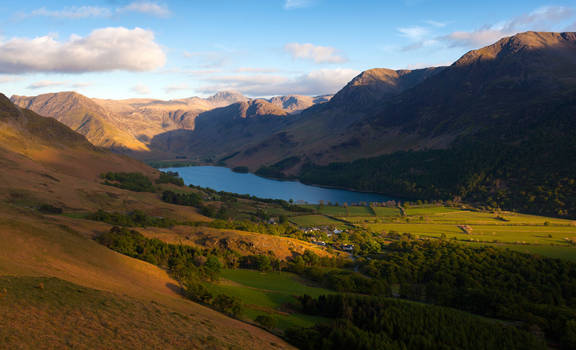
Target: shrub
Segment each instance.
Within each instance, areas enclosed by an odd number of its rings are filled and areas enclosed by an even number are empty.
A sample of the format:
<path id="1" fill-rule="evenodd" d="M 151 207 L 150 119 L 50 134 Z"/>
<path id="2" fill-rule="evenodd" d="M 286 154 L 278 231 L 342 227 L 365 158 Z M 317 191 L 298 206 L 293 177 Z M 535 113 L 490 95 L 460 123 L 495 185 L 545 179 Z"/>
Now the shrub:
<path id="1" fill-rule="evenodd" d="M 104 184 L 132 191 L 139 192 L 156 192 L 151 181 L 148 177 L 143 174 L 139 173 L 127 173 L 121 172 L 117 173 L 109 172 L 100 176 L 105 180 Z"/>

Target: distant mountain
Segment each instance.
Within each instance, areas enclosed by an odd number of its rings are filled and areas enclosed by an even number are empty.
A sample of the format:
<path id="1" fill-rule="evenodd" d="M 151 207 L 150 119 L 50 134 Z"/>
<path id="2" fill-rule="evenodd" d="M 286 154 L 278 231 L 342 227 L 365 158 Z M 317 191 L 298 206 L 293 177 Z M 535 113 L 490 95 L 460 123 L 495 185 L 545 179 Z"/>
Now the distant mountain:
<path id="1" fill-rule="evenodd" d="M 220 92 L 210 97 L 206 98 L 194 97 L 183 99 L 164 101 L 165 100 L 147 99 L 110 100 L 94 99 L 94 101 L 117 115 L 120 123 L 128 130 L 139 139 L 147 144 L 154 136 L 168 131 L 182 129 L 194 129 L 196 117 L 201 113 L 212 109 L 227 106 L 233 103 L 249 100 L 241 94 L 234 92 Z"/>
<path id="2" fill-rule="evenodd" d="M 254 116 L 296 114 L 312 105 L 326 102 L 331 96 L 314 97 L 300 96 L 285 96 L 275 97 L 269 100 L 248 98 L 237 92 L 224 91 L 207 98 L 194 97 L 168 101 L 153 99 L 135 99 L 119 100 L 91 99 L 74 92 L 51 93 L 32 97 L 12 96 L 11 100 L 19 106 L 33 110 L 42 115 L 55 118 L 83 135 L 95 145 L 144 157 L 163 157 L 165 153 L 157 154 L 158 148 L 148 155 L 150 142 L 155 136 L 173 131 L 196 129 L 196 117 L 205 112 L 239 103 L 238 108 L 225 112 L 228 117 L 235 116 L 243 118 Z M 186 147 L 183 140 L 174 141 L 184 146 L 175 153 L 182 153 Z M 220 112 L 213 114 L 208 114 L 204 119 L 210 116 L 218 116 L 222 114 Z M 186 131 L 175 135 L 187 135 Z M 171 147 L 162 147 L 162 152 Z"/>
<path id="3" fill-rule="evenodd" d="M 209 103 L 212 108 L 224 107 L 234 103 L 240 102 L 244 102 L 250 99 L 237 92 L 233 91 L 223 91 L 217 93 L 214 95 L 205 99 Z"/>
<path id="4" fill-rule="evenodd" d="M 194 130 L 178 130 L 158 135 L 151 141 L 151 147 L 156 150 L 186 155 L 193 154 L 197 157 L 224 157 L 229 153 L 248 144 L 258 142 L 285 126 L 291 117 L 283 108 L 264 99 L 257 99 L 235 103 L 226 107 L 217 108 L 200 114 L 196 119 Z"/>
<path id="5" fill-rule="evenodd" d="M 317 104 L 328 102 L 332 97 L 332 95 L 327 95 L 315 97 L 298 95 L 289 95 L 285 96 L 280 96 L 274 97 L 268 100 L 271 103 L 281 108 L 285 111 L 291 114 L 299 113 L 304 110 L 309 108 Z"/>
<path id="6" fill-rule="evenodd" d="M 85 136 L 92 144 L 103 147 L 120 150 L 124 149 L 138 151 L 144 151 L 148 150 L 147 146 L 138 140 L 132 135 L 120 126 L 115 116 L 88 98 L 79 94 L 72 92 L 57 93 L 45 94 L 34 97 L 12 96 L 11 101 L 20 106 L 34 111 L 45 116 L 52 117 L 68 126 L 79 133 Z"/>

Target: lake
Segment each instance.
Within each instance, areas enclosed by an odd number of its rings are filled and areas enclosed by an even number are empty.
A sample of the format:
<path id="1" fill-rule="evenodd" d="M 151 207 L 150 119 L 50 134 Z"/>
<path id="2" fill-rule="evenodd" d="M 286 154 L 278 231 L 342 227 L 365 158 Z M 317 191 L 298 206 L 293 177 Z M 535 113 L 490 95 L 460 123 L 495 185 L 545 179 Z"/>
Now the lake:
<path id="1" fill-rule="evenodd" d="M 396 199 L 378 194 L 328 188 L 306 185 L 296 181 L 283 181 L 264 178 L 248 173 L 237 173 L 228 168 L 211 166 L 193 166 L 189 167 L 169 168 L 160 169 L 164 171 L 178 172 L 187 185 L 193 185 L 211 188 L 218 191 L 223 191 L 256 196 L 262 198 L 268 198 L 299 201 L 303 201 L 312 204 L 316 204 L 320 201 L 336 203 L 383 202 Z"/>

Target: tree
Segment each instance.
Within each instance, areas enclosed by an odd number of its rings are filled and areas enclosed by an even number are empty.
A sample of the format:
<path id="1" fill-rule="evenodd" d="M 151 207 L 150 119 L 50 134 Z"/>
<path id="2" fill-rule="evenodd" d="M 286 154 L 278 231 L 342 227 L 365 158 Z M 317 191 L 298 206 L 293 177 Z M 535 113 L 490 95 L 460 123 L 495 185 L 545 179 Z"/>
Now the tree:
<path id="1" fill-rule="evenodd" d="M 268 315 L 260 315 L 256 317 L 255 322 L 259 324 L 263 327 L 269 330 L 271 330 L 275 328 L 277 323 L 276 319 Z"/>

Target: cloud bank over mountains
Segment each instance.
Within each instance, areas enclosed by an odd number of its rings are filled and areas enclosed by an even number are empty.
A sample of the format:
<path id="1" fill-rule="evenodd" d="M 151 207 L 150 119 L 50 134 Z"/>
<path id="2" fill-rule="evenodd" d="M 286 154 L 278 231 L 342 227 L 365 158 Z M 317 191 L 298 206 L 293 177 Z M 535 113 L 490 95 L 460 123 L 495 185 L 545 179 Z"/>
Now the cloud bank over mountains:
<path id="1" fill-rule="evenodd" d="M 249 96 L 262 96 L 285 95 L 295 94 L 302 95 L 318 95 L 335 93 L 353 78 L 361 72 L 357 70 L 339 68 L 335 69 L 324 69 L 313 71 L 309 73 L 291 77 L 275 75 L 242 75 L 220 76 L 212 77 L 205 79 L 206 84 L 201 87 L 201 92 L 207 94 L 211 94 L 218 91 L 229 90 L 233 90 Z"/>

